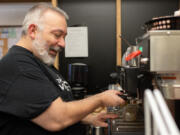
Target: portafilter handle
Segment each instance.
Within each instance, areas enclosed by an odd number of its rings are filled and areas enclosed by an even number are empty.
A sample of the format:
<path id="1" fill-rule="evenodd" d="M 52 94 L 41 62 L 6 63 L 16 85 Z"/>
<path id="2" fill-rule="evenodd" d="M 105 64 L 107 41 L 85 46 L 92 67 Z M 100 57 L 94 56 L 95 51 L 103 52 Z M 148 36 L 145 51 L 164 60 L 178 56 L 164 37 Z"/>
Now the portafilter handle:
<path id="1" fill-rule="evenodd" d="M 124 100 L 127 101 L 128 100 L 127 95 L 117 95 L 120 97 Z"/>

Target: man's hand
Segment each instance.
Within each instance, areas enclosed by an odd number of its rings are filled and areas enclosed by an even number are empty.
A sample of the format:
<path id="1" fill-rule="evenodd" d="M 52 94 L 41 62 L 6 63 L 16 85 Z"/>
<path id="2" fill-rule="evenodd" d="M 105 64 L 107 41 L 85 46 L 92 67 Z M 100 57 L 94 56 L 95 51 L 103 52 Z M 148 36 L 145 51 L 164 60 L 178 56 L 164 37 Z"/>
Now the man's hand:
<path id="1" fill-rule="evenodd" d="M 113 119 L 118 117 L 118 115 L 114 114 L 108 114 L 104 112 L 100 113 L 94 114 L 90 114 L 83 119 L 82 121 L 83 123 L 92 125 L 96 127 L 97 126 L 103 127 L 107 127 L 108 125 L 106 122 L 107 119 Z"/>
<path id="2" fill-rule="evenodd" d="M 97 94 L 101 100 L 102 106 L 107 106 L 105 107 L 110 106 L 116 106 L 121 104 L 121 105 L 125 103 L 125 102 L 122 98 L 121 99 L 119 95 L 123 94 L 122 93 L 116 90 L 109 90 L 105 91 L 99 94 Z"/>

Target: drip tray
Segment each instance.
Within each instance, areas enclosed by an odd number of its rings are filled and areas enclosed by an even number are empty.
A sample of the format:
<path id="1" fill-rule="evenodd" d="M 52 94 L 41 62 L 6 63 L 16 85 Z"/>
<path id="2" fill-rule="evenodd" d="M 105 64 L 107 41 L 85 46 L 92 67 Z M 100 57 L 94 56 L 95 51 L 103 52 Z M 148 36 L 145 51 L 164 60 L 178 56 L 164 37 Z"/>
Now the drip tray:
<path id="1" fill-rule="evenodd" d="M 121 120 L 117 119 L 114 121 L 112 121 L 112 125 L 111 126 L 112 132 L 135 132 L 144 131 L 144 121 L 131 121 L 127 122 L 129 121 L 124 121 L 120 119 Z"/>

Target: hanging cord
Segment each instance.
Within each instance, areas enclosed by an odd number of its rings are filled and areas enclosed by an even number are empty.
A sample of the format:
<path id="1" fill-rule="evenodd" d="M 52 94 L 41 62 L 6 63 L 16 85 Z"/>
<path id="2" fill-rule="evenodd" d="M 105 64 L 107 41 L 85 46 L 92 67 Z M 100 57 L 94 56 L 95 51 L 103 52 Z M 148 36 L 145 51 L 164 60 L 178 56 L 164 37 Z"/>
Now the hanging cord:
<path id="1" fill-rule="evenodd" d="M 123 37 L 121 36 L 123 35 L 119 35 L 119 36 L 126 44 L 127 45 L 129 46 L 127 47 L 134 46 L 130 44 L 129 41 L 128 41 Z"/>

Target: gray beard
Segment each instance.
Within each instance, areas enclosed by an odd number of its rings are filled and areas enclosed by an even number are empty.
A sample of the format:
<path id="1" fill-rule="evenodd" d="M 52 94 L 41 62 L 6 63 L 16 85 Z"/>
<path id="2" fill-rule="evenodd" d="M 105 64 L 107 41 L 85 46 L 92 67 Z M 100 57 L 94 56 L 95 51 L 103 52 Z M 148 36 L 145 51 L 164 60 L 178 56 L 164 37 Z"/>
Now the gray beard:
<path id="1" fill-rule="evenodd" d="M 55 57 L 52 56 L 48 54 L 48 51 L 49 49 L 48 46 L 44 40 L 43 41 L 39 35 L 38 38 L 35 39 L 32 44 L 33 46 L 33 50 L 34 48 L 38 56 L 37 57 L 43 62 L 48 65 L 53 65 L 55 61 Z M 48 49 L 46 49 L 47 47 Z"/>

